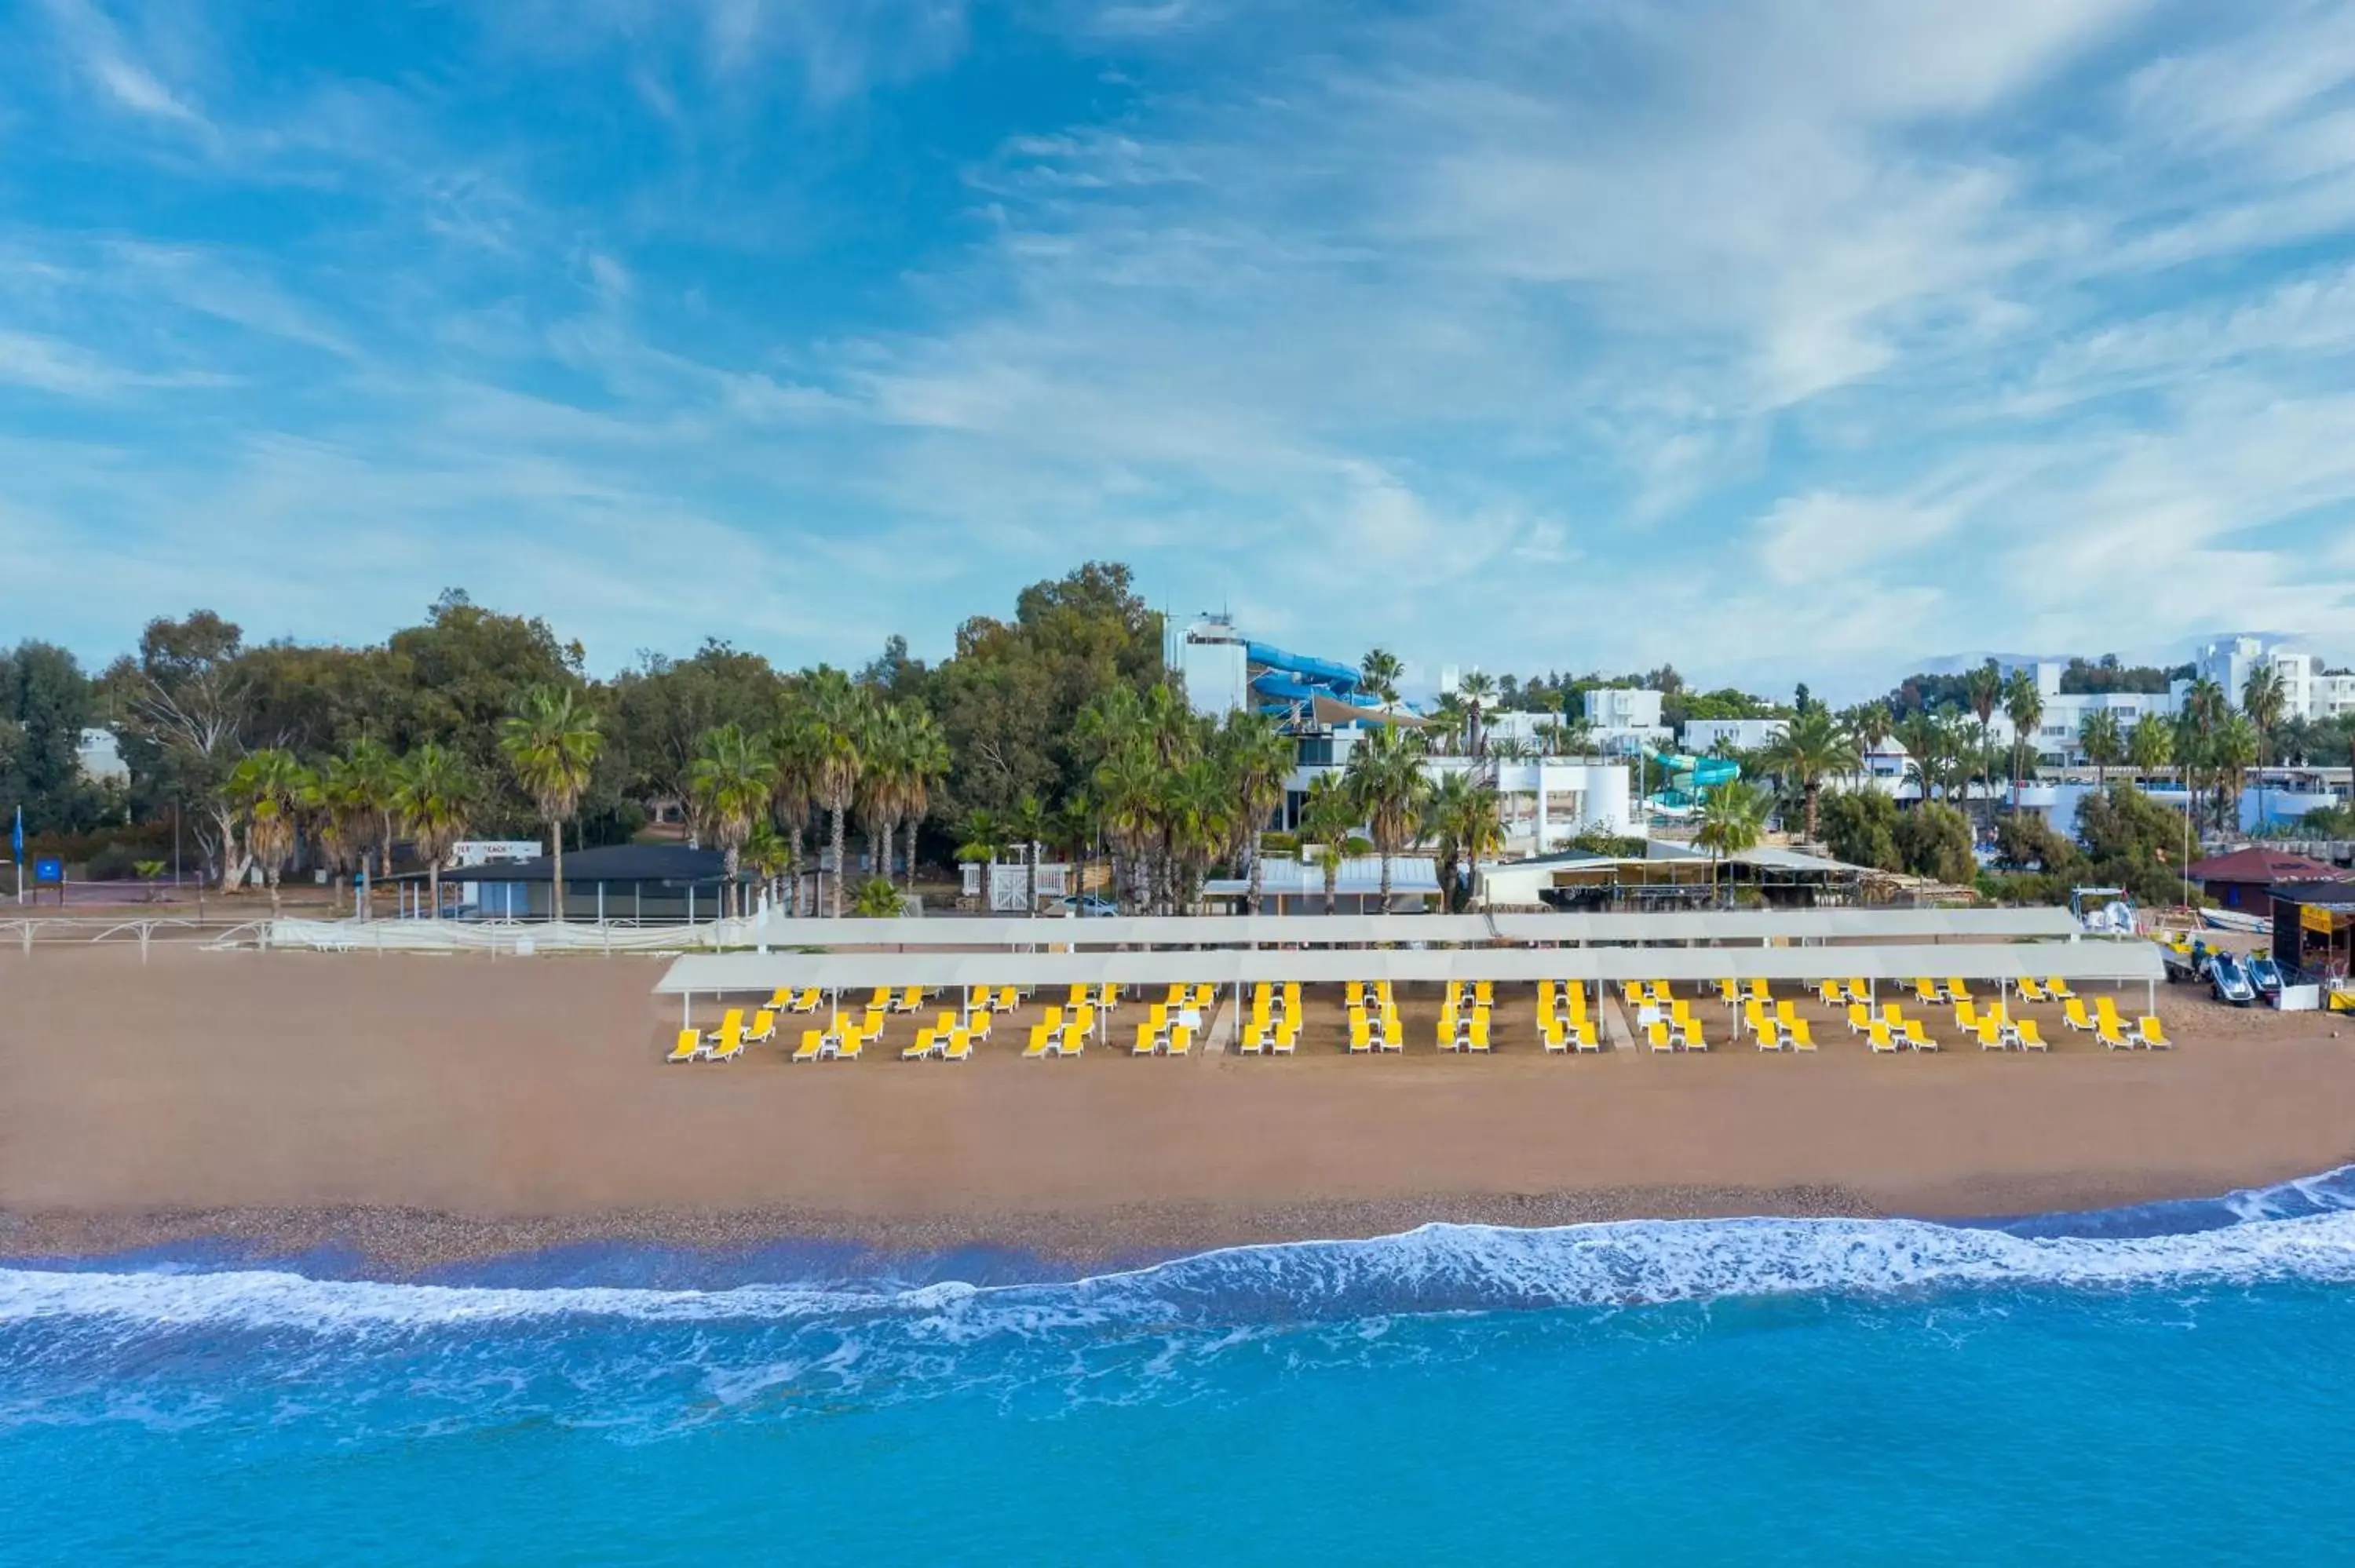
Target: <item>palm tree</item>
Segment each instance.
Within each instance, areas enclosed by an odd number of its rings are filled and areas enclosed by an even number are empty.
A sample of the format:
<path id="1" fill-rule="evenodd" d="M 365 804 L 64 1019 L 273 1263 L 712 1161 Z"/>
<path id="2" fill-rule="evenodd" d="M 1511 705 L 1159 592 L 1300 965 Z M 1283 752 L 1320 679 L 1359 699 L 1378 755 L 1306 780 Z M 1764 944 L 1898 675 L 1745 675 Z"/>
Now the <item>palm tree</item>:
<path id="1" fill-rule="evenodd" d="M 598 714 L 579 702 L 569 688 L 537 686 L 525 691 L 516 711 L 501 726 L 500 745 L 516 777 L 549 826 L 553 850 L 550 919 L 560 922 L 565 918 L 565 887 L 563 876 L 563 829 L 587 789 L 602 741 Z"/>
<path id="2" fill-rule="evenodd" d="M 1841 715 L 1842 727 L 1854 738 L 1862 756 L 1868 759 L 1891 734 L 1892 717 L 1886 702 L 1868 701 L 1848 709 Z"/>
<path id="3" fill-rule="evenodd" d="M 2238 804 L 2248 769 L 2257 763 L 2262 752 L 2258 728 L 2245 714 L 2234 713 L 2227 715 L 2209 741 L 2209 760 L 2215 782 L 2217 824 L 2220 829 L 2230 832 L 2238 823 Z"/>
<path id="4" fill-rule="evenodd" d="M 1476 760 L 1484 756 L 1484 716 L 1497 692 L 1496 679 L 1483 671 L 1474 670 L 1462 678 L 1460 690 L 1467 717 L 1466 742 L 1467 754 Z"/>
<path id="5" fill-rule="evenodd" d="M 1505 835 L 1501 801 L 1496 789 L 1475 781 L 1468 773 L 1450 772 L 1433 789 L 1419 815 L 1423 835 L 1433 842 L 1444 908 L 1452 911 L 1462 906 L 1457 892 L 1466 865 L 1476 871 L 1479 860 L 1502 849 Z"/>
<path id="6" fill-rule="evenodd" d="M 1187 914 L 1199 901 L 1201 885 L 1210 861 L 1235 840 L 1235 791 L 1220 756 L 1209 753 L 1194 757 L 1182 768 L 1163 777 L 1160 796 L 1166 863 L 1169 867 L 1164 913 Z"/>
<path id="7" fill-rule="evenodd" d="M 1819 703 L 1795 717 L 1765 748 L 1762 759 L 1765 768 L 1798 787 L 1803 795 L 1806 834 L 1812 840 L 1817 832 L 1818 798 L 1827 778 L 1859 771 L 1863 758 L 1856 742 Z"/>
<path id="8" fill-rule="evenodd" d="M 1159 791 L 1163 770 L 1148 749 L 1131 744 L 1108 754 L 1095 768 L 1092 783 L 1103 827 L 1114 849 L 1116 900 L 1134 910 L 1145 907 L 1154 896 L 1151 866 L 1152 848 L 1159 834 Z"/>
<path id="9" fill-rule="evenodd" d="M 1050 813 L 1035 794 L 1026 793 L 1018 800 L 1006 819 L 1005 831 L 1011 839 L 1024 844 L 1026 865 L 1026 914 L 1035 915 L 1038 910 L 1038 883 L 1039 861 L 1043 842 L 1050 833 L 1053 826 Z"/>
<path id="10" fill-rule="evenodd" d="M 1295 764 L 1295 744 L 1268 715 L 1241 713 L 1231 715 L 1224 736 L 1225 759 L 1236 797 L 1235 809 L 1239 837 L 1251 861 L 1247 912 L 1260 912 L 1264 877 L 1257 837 L 1272 812 L 1284 802 L 1285 782 Z"/>
<path id="11" fill-rule="evenodd" d="M 397 763 L 388 749 L 373 739 L 363 737 L 354 740 L 342 757 L 328 759 L 318 779 L 320 802 L 339 838 L 354 849 L 360 875 L 354 913 L 363 921 L 372 916 L 372 874 L 379 852 L 389 854 L 393 803 L 398 785 Z"/>
<path id="12" fill-rule="evenodd" d="M 2087 713 L 2080 726 L 2079 744 L 2087 759 L 2095 765 L 2097 792 L 2105 789 L 2106 768 L 2122 759 L 2125 749 L 2125 737 L 2116 712 L 2106 707 Z"/>
<path id="13" fill-rule="evenodd" d="M 1713 897 L 1719 884 L 1718 863 L 1755 847 L 1762 835 L 1769 801 L 1764 789 L 1739 779 L 1704 791 L 1695 842 L 1710 853 Z"/>
<path id="14" fill-rule="evenodd" d="M 282 748 L 263 748 L 241 758 L 222 786 L 225 798 L 243 821 L 248 853 L 264 871 L 273 920 L 281 911 L 280 877 L 298 835 L 301 814 L 317 800 L 317 780 L 290 752 Z"/>
<path id="15" fill-rule="evenodd" d="M 847 878 L 846 816 L 856 795 L 864 767 L 863 748 L 869 737 L 871 700 L 866 689 L 854 685 L 843 672 L 823 666 L 805 677 L 804 687 L 815 729 L 813 782 L 815 801 L 828 812 L 835 874 L 830 900 L 832 916 L 841 917 L 844 907 L 844 885 Z"/>
<path id="16" fill-rule="evenodd" d="M 788 692 L 767 743 L 773 767 L 770 804 L 771 816 L 785 835 L 791 886 L 790 915 L 797 918 L 802 913 L 803 837 L 815 798 L 817 761 L 823 748 L 821 736 L 800 691 Z M 815 914 L 815 898 L 812 899 L 812 913 Z"/>
<path id="17" fill-rule="evenodd" d="M 1340 776 L 1328 770 L 1312 779 L 1300 817 L 1300 836 L 1304 844 L 1316 844 L 1321 852 L 1326 915 L 1333 914 L 1340 863 L 1360 819 L 1355 800 Z"/>
<path id="18" fill-rule="evenodd" d="M 742 851 L 770 800 L 774 767 L 764 738 L 731 722 L 707 733 L 687 773 L 688 792 L 722 849 L 724 861 L 723 911 L 731 898 L 738 916 L 745 913 L 739 877 Z"/>
<path id="19" fill-rule="evenodd" d="M 858 804 L 871 851 L 876 854 L 876 874 L 890 880 L 898 824 L 903 807 L 908 718 L 900 705 L 890 705 L 873 709 L 862 747 L 863 768 L 858 791 Z"/>
<path id="20" fill-rule="evenodd" d="M 1388 911 L 1393 879 L 1392 859 L 1407 842 L 1429 785 L 1422 770 L 1422 747 L 1417 736 L 1392 726 L 1373 730 L 1350 754 L 1344 774 L 1380 860 L 1380 895 L 1383 912 Z"/>
<path id="21" fill-rule="evenodd" d="M 946 779 L 954 760 L 947 743 L 928 708 L 905 704 L 906 715 L 900 738 L 900 783 L 907 835 L 907 885 L 912 893 L 916 873 L 919 828 L 929 811 L 932 788 Z"/>
<path id="22" fill-rule="evenodd" d="M 2242 700 L 2243 711 L 2255 733 L 2258 744 L 2255 763 L 2261 768 L 2271 760 L 2273 736 L 2282 719 L 2286 704 L 2286 692 L 2277 666 L 2271 663 L 2256 665 L 2245 682 Z M 2264 818 L 2264 789 L 2261 774 L 2259 790 L 2259 815 L 2261 826 Z"/>
<path id="23" fill-rule="evenodd" d="M 1965 682 L 1965 693 L 1967 707 L 1976 717 L 1979 731 L 1978 755 L 1983 758 L 1991 747 L 1991 730 L 1992 717 L 2004 694 L 2003 682 L 1997 662 L 1990 657 L 1980 666 L 1968 673 Z"/>
<path id="24" fill-rule="evenodd" d="M 779 882 L 791 864 L 791 853 L 783 837 L 765 814 L 755 818 L 742 849 L 743 861 L 762 881 L 765 888 L 773 895 Z"/>
<path id="25" fill-rule="evenodd" d="M 395 793 L 395 810 L 429 872 L 430 902 L 435 918 L 440 915 L 439 875 L 453 846 L 464 834 L 478 795 L 474 779 L 461 758 L 429 741 L 401 759 Z"/>
<path id="26" fill-rule="evenodd" d="M 1360 664 L 1360 683 L 1363 688 L 1376 696 L 1386 712 L 1394 710 L 1400 699 L 1399 685 L 1403 677 L 1403 665 L 1395 654 L 1384 648 L 1376 647 L 1364 655 Z"/>
<path id="27" fill-rule="evenodd" d="M 2025 667 L 2015 670 L 2005 688 L 2005 708 L 2012 727 L 2012 809 L 2018 810 L 2022 770 L 2022 743 L 2030 746 L 2030 758 L 2034 758 L 2033 745 L 2036 730 L 2041 723 L 2044 707 L 2041 692 L 2032 673 Z"/>
<path id="28" fill-rule="evenodd" d="M 1925 803 L 1934 798 L 1937 782 L 1942 779 L 1949 743 L 1949 729 L 1935 715 L 1923 710 L 1909 714 L 1893 727 L 1894 737 L 1908 754 L 1907 773 L 1917 780 Z"/>
<path id="29" fill-rule="evenodd" d="M 2157 771 L 2169 766 L 2172 758 L 2172 734 L 2168 725 L 2154 714 L 2145 714 L 2134 725 L 2126 738 L 2126 758 L 2139 778 L 2147 779 Z"/>
<path id="30" fill-rule="evenodd" d="M 856 916 L 871 918 L 891 918 L 901 913 L 901 897 L 887 877 L 877 876 L 868 879 L 861 884 L 851 909 Z"/>

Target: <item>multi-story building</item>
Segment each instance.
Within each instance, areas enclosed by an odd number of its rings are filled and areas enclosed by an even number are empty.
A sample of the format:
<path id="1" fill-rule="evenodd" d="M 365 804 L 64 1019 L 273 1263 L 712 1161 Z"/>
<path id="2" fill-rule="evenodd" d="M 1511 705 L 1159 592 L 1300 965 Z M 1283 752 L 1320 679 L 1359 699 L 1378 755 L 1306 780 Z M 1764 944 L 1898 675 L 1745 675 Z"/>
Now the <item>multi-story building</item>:
<path id="1" fill-rule="evenodd" d="M 1739 751 L 1756 751 L 1773 743 L 1787 730 L 1789 720 L 1779 717 L 1726 719 L 1689 719 L 1684 726 L 1680 746 L 1685 752 L 1700 755 L 1710 754 L 1721 746 Z"/>
<path id="2" fill-rule="evenodd" d="M 1671 739 L 1671 732 L 1662 724 L 1662 693 L 1651 689 L 1633 687 L 1604 687 L 1586 690 L 1582 697 L 1591 744 L 1608 755 L 1629 755 L 1646 746 L 1663 747 Z"/>

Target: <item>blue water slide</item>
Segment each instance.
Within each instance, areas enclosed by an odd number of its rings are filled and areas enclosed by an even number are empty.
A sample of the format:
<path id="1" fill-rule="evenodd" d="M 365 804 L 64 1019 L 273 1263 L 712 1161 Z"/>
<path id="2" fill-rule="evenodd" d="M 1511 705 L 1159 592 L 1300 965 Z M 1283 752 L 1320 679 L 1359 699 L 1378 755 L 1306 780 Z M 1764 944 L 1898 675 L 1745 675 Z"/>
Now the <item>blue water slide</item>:
<path id="1" fill-rule="evenodd" d="M 1295 654 L 1269 644 L 1251 641 L 1245 644 L 1247 659 L 1252 663 L 1267 666 L 1272 671 L 1287 672 L 1298 680 L 1322 688 L 1323 694 L 1333 695 L 1354 693 L 1359 685 L 1359 673 L 1356 668 L 1328 661 Z"/>
<path id="2" fill-rule="evenodd" d="M 1709 789 L 1731 783 L 1740 777 L 1740 764 L 1728 758 L 1698 757 L 1691 754 L 1663 754 L 1647 748 L 1646 753 L 1651 761 L 1675 776 L 1678 785 L 1684 789 Z"/>
<path id="3" fill-rule="evenodd" d="M 1269 669 L 1253 677 L 1250 683 L 1252 690 L 1262 695 L 1284 699 L 1287 702 L 1307 701 L 1318 697 L 1333 698 L 1337 694 L 1332 686 L 1305 683 L 1286 671 Z"/>

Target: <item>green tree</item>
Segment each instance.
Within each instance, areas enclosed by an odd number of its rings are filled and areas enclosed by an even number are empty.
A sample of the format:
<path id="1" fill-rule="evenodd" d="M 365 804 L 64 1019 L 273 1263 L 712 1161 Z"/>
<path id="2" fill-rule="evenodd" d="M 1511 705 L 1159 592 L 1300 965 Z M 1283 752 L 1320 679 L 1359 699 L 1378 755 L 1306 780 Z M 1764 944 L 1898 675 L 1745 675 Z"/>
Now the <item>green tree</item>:
<path id="1" fill-rule="evenodd" d="M 888 878 L 878 876 L 866 879 L 860 884 L 851 911 L 859 917 L 886 918 L 897 916 L 902 912 L 901 895 Z"/>
<path id="2" fill-rule="evenodd" d="M 1283 803 L 1285 782 L 1295 763 L 1295 745 L 1269 715 L 1241 712 L 1230 715 L 1221 740 L 1235 794 L 1235 812 L 1251 865 L 1247 910 L 1257 914 L 1262 906 L 1264 873 L 1257 838 L 1272 813 Z"/>
<path id="3" fill-rule="evenodd" d="M 1383 911 L 1388 912 L 1393 879 L 1393 860 L 1409 839 L 1429 786 L 1422 769 L 1423 749 L 1419 736 L 1393 726 L 1374 729 L 1352 749 L 1343 774 L 1380 861 L 1380 896 Z"/>
<path id="4" fill-rule="evenodd" d="M 208 610 L 197 610 L 183 620 L 153 619 L 143 630 L 138 653 L 116 661 L 104 676 L 135 782 L 144 779 L 154 800 L 186 818 L 199 853 L 224 890 L 242 885 L 247 870 L 237 812 L 224 786 L 240 751 L 252 701 L 251 682 L 243 666 L 241 629 Z"/>
<path id="5" fill-rule="evenodd" d="M 440 915 L 439 877 L 456 842 L 464 837 L 481 793 L 474 773 L 462 756 L 428 741 L 409 753 L 400 762 L 395 798 L 395 810 L 417 853 L 428 868 L 430 906 L 436 918 Z"/>
<path id="6" fill-rule="evenodd" d="M 1025 851 L 1026 874 L 1026 913 L 1036 915 L 1038 908 L 1038 882 L 1039 862 L 1042 845 L 1054 829 L 1050 814 L 1037 796 L 1027 794 L 1019 798 L 1005 820 L 1005 831 L 1013 841 L 1022 843 Z"/>
<path id="7" fill-rule="evenodd" d="M 1799 789 L 1803 797 L 1806 832 L 1811 840 L 1817 835 L 1819 796 L 1827 778 L 1857 773 L 1863 768 L 1862 756 L 1856 742 L 1820 704 L 1811 704 L 1790 720 L 1781 735 L 1768 744 L 1762 759 L 1765 767 Z"/>
<path id="8" fill-rule="evenodd" d="M 321 809 L 338 837 L 353 850 L 360 875 L 354 911 L 363 920 L 372 917 L 372 877 L 380 854 L 389 857 L 399 784 L 398 765 L 390 752 L 378 742 L 364 736 L 351 742 L 342 756 L 330 758 L 319 771 L 318 790 Z"/>
<path id="9" fill-rule="evenodd" d="M 2116 712 L 2106 707 L 2088 712 L 2080 725 L 2079 745 L 2086 758 L 2095 766 L 2097 791 L 2106 788 L 2106 770 L 2125 758 L 2126 737 Z"/>
<path id="10" fill-rule="evenodd" d="M 1855 742 L 1860 754 L 1868 758 L 1891 736 L 1893 721 L 1890 707 L 1883 702 L 1872 701 L 1857 705 L 1844 711 L 1840 716 L 1842 728 Z"/>
<path id="11" fill-rule="evenodd" d="M 1895 800 L 1877 789 L 1831 791 L 1821 800 L 1822 838 L 1834 857 L 1849 863 L 1893 872 L 1903 869 L 1903 862 L 1897 847 L 1896 830 L 1900 814 Z"/>
<path id="12" fill-rule="evenodd" d="M 929 813 L 932 790 L 947 778 L 953 766 L 952 755 L 934 718 L 927 709 L 902 704 L 905 715 L 898 761 L 900 800 L 907 829 L 908 885 L 912 891 L 916 875 L 919 828 Z"/>
<path id="13" fill-rule="evenodd" d="M 831 915 L 841 918 L 848 871 L 845 818 L 856 796 L 865 766 L 864 749 L 871 730 L 872 700 L 866 689 L 854 685 L 842 672 L 823 666 L 804 675 L 803 684 L 813 727 L 813 780 L 815 801 L 828 814 L 835 875 L 831 892 Z"/>
<path id="14" fill-rule="evenodd" d="M 1924 800 L 1913 810 L 1900 813 L 1895 835 L 1900 858 L 1906 872 L 1966 889 L 1976 885 L 1977 869 L 1974 850 L 1974 834 L 1968 818 L 1955 807 Z"/>
<path id="15" fill-rule="evenodd" d="M 2171 763 L 2173 753 L 2173 735 L 2167 724 L 2155 714 L 2146 714 L 2137 719 L 2126 736 L 2126 758 L 2140 779 L 2147 779 Z"/>
<path id="16" fill-rule="evenodd" d="M 2025 747 L 2028 761 L 2032 765 L 2036 757 L 2036 735 L 2045 711 L 2042 695 L 2032 672 L 2024 667 L 2016 669 L 2005 687 L 2005 709 L 2012 728 L 2011 801 L 2014 810 L 2018 810 Z"/>
<path id="17" fill-rule="evenodd" d="M 1485 718 L 1494 701 L 1497 688 L 1495 679 L 1485 672 L 1476 669 L 1464 675 L 1460 683 L 1460 694 L 1465 715 L 1465 753 L 1476 759 L 1485 755 Z"/>
<path id="18" fill-rule="evenodd" d="M 1965 680 L 1966 701 L 1978 726 L 1978 745 L 1976 756 L 1983 758 L 1991 749 L 1991 729 L 1993 715 L 2004 697 L 2004 683 L 1996 662 L 1990 657 L 1981 666 L 1969 672 Z"/>
<path id="19" fill-rule="evenodd" d="M 1359 821 L 1359 811 L 1353 795 L 1339 775 L 1327 770 L 1311 779 L 1298 823 L 1302 843 L 1314 845 L 1319 850 L 1324 881 L 1325 914 L 1334 914 L 1339 865 Z"/>
<path id="20" fill-rule="evenodd" d="M 707 734 L 689 769 L 688 790 L 703 821 L 710 824 L 724 858 L 723 913 L 746 914 L 739 875 L 743 850 L 769 804 L 774 767 L 764 738 L 731 721 Z M 726 907 L 726 901 L 733 901 L 732 912 Z"/>
<path id="21" fill-rule="evenodd" d="M 2218 828 L 2229 832 L 2237 828 L 2239 818 L 2238 805 L 2249 768 L 2255 766 L 2262 752 L 2258 726 L 2244 714 L 2232 713 L 2226 715 L 2210 740 L 2210 759 L 2216 788 L 2216 813 Z"/>
<path id="22" fill-rule="evenodd" d="M 565 886 L 563 875 L 563 831 L 587 789 L 603 738 L 598 714 L 579 701 L 570 687 L 537 686 L 527 689 L 499 727 L 499 746 L 515 778 L 529 797 L 549 832 L 553 855 L 550 918 L 561 922 L 565 916 Z"/>
<path id="23" fill-rule="evenodd" d="M 1918 712 L 1907 715 L 1893 727 L 1893 736 L 1908 755 L 1906 775 L 1917 783 L 1924 803 L 1934 798 L 1941 781 L 1945 779 L 1954 741 L 1948 726 L 1933 713 Z"/>
<path id="24" fill-rule="evenodd" d="M 792 887 L 788 915 L 798 918 L 802 913 L 803 847 L 804 834 L 815 802 L 819 765 L 826 747 L 824 733 L 811 713 L 805 693 L 795 686 L 779 700 L 777 722 L 770 733 L 768 746 L 773 768 L 770 808 L 773 819 L 785 835 L 789 863 L 787 872 Z M 811 914 L 816 914 L 815 896 L 812 896 Z"/>
<path id="25" fill-rule="evenodd" d="M 2273 741 L 2284 716 L 2287 694 L 2277 666 L 2269 662 L 2254 668 L 2244 685 L 2241 709 L 2253 728 L 2256 743 L 2255 765 L 2262 767 L 2274 758 Z M 2258 817 L 2261 823 L 2265 820 L 2262 779 Z"/>
<path id="26" fill-rule="evenodd" d="M 1469 889 L 1464 885 L 1467 868 L 1475 874 L 1481 859 L 1501 852 L 1506 837 L 1500 798 L 1495 789 L 1474 780 L 1468 773 L 1450 771 L 1434 786 L 1421 810 L 1421 833 L 1433 844 L 1444 906 L 1451 912 L 1462 909 L 1468 900 Z"/>
<path id="27" fill-rule="evenodd" d="M 791 864 L 791 856 L 783 836 L 765 815 L 755 820 L 746 839 L 742 853 L 743 862 L 772 893 Z"/>
<path id="28" fill-rule="evenodd" d="M 1770 800 L 1763 789 L 1740 779 L 1704 790 L 1694 842 L 1710 853 L 1713 893 L 1720 887 L 1720 863 L 1755 847 L 1762 838 Z"/>
<path id="29" fill-rule="evenodd" d="M 274 919 L 281 912 L 281 874 L 294 847 L 300 830 L 302 814 L 314 798 L 316 780 L 289 751 L 275 747 L 260 749 L 243 758 L 232 770 L 224 789 L 242 821 L 247 851 L 263 873 Z"/>
<path id="30" fill-rule="evenodd" d="M 1387 649 L 1378 646 L 1369 651 L 1360 662 L 1359 675 L 1361 686 L 1377 698 L 1385 711 L 1394 711 L 1400 700 L 1400 686 L 1404 675 L 1403 666 L 1397 655 Z"/>
<path id="31" fill-rule="evenodd" d="M 14 724 L 14 741 L 0 786 L 10 803 L 22 805 L 27 832 L 80 832 L 96 825 L 104 805 L 101 794 L 82 777 L 80 749 L 81 733 L 92 718 L 92 687 L 72 652 L 53 644 L 28 640 L 0 658 L 0 720 Z"/>

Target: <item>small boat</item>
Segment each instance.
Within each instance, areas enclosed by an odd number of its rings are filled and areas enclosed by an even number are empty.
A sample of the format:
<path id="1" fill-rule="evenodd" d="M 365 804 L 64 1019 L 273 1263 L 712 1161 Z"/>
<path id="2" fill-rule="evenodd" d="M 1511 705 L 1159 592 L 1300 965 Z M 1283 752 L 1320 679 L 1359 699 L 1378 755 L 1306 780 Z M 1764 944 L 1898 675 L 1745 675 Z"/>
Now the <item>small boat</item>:
<path id="1" fill-rule="evenodd" d="M 2271 917 L 2243 911 L 2219 909 L 2203 909 L 2199 912 L 2202 921 L 2209 928 L 2248 934 L 2264 934 L 2274 929 Z"/>

